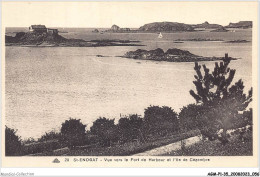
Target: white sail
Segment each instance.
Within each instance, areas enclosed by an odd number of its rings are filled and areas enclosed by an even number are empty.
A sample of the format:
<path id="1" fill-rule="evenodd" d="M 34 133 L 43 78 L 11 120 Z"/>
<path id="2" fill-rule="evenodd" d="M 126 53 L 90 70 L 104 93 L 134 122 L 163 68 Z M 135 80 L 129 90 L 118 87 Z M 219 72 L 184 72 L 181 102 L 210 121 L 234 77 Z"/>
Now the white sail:
<path id="1" fill-rule="evenodd" d="M 161 32 L 160 33 L 158 37 L 158 38 L 162 38 L 163 36 Z"/>

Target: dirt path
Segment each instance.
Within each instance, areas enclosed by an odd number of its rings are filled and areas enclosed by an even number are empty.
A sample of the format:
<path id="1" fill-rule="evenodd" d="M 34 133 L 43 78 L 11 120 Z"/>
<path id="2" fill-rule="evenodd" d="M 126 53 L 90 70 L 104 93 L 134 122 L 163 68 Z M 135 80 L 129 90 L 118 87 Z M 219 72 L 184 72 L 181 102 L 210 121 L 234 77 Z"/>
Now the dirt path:
<path id="1" fill-rule="evenodd" d="M 164 154 L 171 153 L 169 152 L 175 151 L 181 149 L 181 141 L 179 141 L 174 143 L 173 143 L 163 146 L 150 150 L 140 153 L 132 155 L 134 156 L 158 156 Z M 186 147 L 190 146 L 201 141 L 201 136 L 195 136 L 183 140 L 185 144 L 185 148 Z"/>

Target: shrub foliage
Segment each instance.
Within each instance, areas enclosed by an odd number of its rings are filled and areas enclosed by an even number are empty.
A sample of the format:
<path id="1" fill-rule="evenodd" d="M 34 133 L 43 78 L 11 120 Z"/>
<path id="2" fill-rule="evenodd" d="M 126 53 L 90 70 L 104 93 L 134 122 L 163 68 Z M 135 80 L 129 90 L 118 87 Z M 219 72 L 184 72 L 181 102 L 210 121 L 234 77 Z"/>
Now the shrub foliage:
<path id="1" fill-rule="evenodd" d="M 117 140 L 117 137 L 116 126 L 114 122 L 114 119 L 108 119 L 104 117 L 100 117 L 100 118 L 94 121 L 92 126 L 90 129 L 90 133 L 97 136 L 99 140 L 100 145 L 103 146 L 110 146 L 112 142 Z"/>
<path id="2" fill-rule="evenodd" d="M 17 135 L 16 134 L 17 130 L 12 129 L 6 126 L 5 127 L 5 155 L 8 156 L 14 156 L 21 155 L 21 148 L 22 146 L 20 137 Z"/>
<path id="3" fill-rule="evenodd" d="M 139 116 L 137 114 L 133 114 L 125 117 L 120 118 L 118 124 L 118 132 L 120 137 L 120 141 L 124 143 L 125 142 L 136 140 L 140 141 L 144 141 L 144 135 L 142 131 L 143 121 L 143 119 Z"/>
<path id="4" fill-rule="evenodd" d="M 178 114 L 170 107 L 165 106 L 161 107 L 157 106 L 151 106 L 147 108 L 146 107 L 144 114 L 144 129 L 146 134 L 149 135 L 153 135 L 164 136 L 175 131 L 179 130 Z"/>
<path id="5" fill-rule="evenodd" d="M 198 128 L 197 118 L 198 114 L 201 109 L 201 106 L 199 105 L 194 104 L 190 104 L 186 106 L 185 106 L 182 108 L 180 114 L 179 112 L 179 117 L 180 125 L 181 129 L 185 131 Z"/>
<path id="6" fill-rule="evenodd" d="M 81 123 L 80 119 L 75 119 L 69 118 L 71 119 L 67 120 L 63 123 L 62 122 L 61 133 L 61 139 L 62 143 L 66 144 L 69 148 L 73 148 L 75 146 L 79 146 L 84 144 L 85 140 L 86 130 L 85 131 L 86 126 Z"/>

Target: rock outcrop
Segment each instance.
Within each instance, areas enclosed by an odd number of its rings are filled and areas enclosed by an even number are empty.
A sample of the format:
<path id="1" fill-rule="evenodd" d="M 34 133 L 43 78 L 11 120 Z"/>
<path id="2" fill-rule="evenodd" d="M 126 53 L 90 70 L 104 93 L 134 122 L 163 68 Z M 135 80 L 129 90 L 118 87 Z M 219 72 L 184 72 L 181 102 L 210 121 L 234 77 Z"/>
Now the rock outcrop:
<path id="1" fill-rule="evenodd" d="M 99 33 L 99 30 L 97 29 L 95 29 L 91 32 L 95 33 Z"/>
<path id="2" fill-rule="evenodd" d="M 139 28 L 139 31 L 156 32 L 173 32 L 190 31 L 194 31 L 194 27 L 193 29 L 192 25 L 188 25 L 183 23 L 171 22 L 156 22 L 152 23 L 146 24 Z"/>
<path id="3" fill-rule="evenodd" d="M 120 27 L 116 25 L 114 25 L 111 27 L 111 31 L 119 31 Z"/>
<path id="4" fill-rule="evenodd" d="M 224 27 L 229 28 L 246 28 L 244 29 L 248 28 L 252 28 L 253 24 L 253 22 L 251 21 L 240 21 L 237 23 L 229 23 L 229 25 Z"/>
<path id="5" fill-rule="evenodd" d="M 211 24 L 206 21 L 207 22 L 201 23 L 203 24 L 199 24 L 192 26 L 195 28 L 200 28 L 211 29 L 215 29 L 223 27 L 222 25 L 216 24 Z"/>
<path id="6" fill-rule="evenodd" d="M 105 31 L 107 32 L 122 33 L 126 32 L 130 32 L 132 30 L 129 28 L 120 28 L 119 26 L 115 25 L 114 25 L 108 30 Z"/>
<path id="7" fill-rule="evenodd" d="M 251 41 L 243 40 L 233 40 L 231 41 L 227 41 L 224 43 L 247 43 Z"/>
<path id="8" fill-rule="evenodd" d="M 62 43 L 66 42 L 69 40 L 63 37 L 58 34 L 52 33 L 54 34 L 46 33 L 42 33 L 26 32 L 28 33 L 22 32 L 20 32 L 16 34 L 15 37 L 9 36 L 7 36 L 5 37 L 6 41 L 4 42 L 9 43 L 17 43 L 27 45 L 38 45 L 44 42 L 49 44 Z"/>
<path id="9" fill-rule="evenodd" d="M 174 41 L 192 41 L 196 42 L 207 41 L 225 41 L 221 39 L 217 39 L 205 38 L 193 38 L 189 39 L 178 39 Z"/>
<path id="10" fill-rule="evenodd" d="M 230 30 L 225 29 L 227 28 L 221 27 L 220 28 L 210 31 L 211 32 L 228 32 Z"/>
<path id="11" fill-rule="evenodd" d="M 193 54 L 188 51 L 175 48 L 169 49 L 165 52 L 162 49 L 158 48 L 157 49 L 148 51 L 146 50 L 139 49 L 135 51 L 131 51 L 127 52 L 124 56 L 121 57 L 127 58 L 143 60 L 152 60 L 159 61 L 178 62 L 189 62 L 204 61 L 208 61 L 223 60 L 223 57 L 204 57 L 196 55 Z M 230 59 L 234 59 L 236 58 L 232 58 Z"/>

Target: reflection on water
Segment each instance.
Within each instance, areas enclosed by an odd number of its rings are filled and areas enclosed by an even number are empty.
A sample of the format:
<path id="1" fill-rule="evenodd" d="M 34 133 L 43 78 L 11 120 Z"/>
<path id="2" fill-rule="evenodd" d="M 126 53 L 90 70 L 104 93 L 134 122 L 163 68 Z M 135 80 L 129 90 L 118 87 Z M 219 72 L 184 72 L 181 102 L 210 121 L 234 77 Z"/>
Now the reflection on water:
<path id="1" fill-rule="evenodd" d="M 195 42 L 173 43 L 173 40 L 181 38 L 209 38 L 229 40 L 240 39 L 251 40 L 251 31 L 246 30 L 235 33 L 208 33 L 204 32 L 182 33 L 172 33 L 164 34 L 164 39 L 158 39 L 156 34 L 103 34 L 101 38 L 114 39 L 124 39 L 139 40 L 147 46 L 137 47 L 138 46 L 119 47 L 106 47 L 88 48 L 66 47 L 53 48 L 49 47 L 38 48 L 22 47 L 6 47 L 6 92 L 5 96 L 6 104 L 6 124 L 13 128 L 18 129 L 18 133 L 22 138 L 31 137 L 39 137 L 45 132 L 54 129 L 59 129 L 62 122 L 70 117 L 79 118 L 90 127 L 92 122 L 100 116 L 118 119 L 120 114 L 126 114 L 137 113 L 143 115 L 144 109 L 150 105 L 170 106 L 178 112 L 180 108 L 190 103 L 194 103 L 193 98 L 189 94 L 189 90 L 194 88 L 192 81 L 194 80 L 194 63 L 174 63 L 151 61 L 144 61 L 120 58 L 115 56 L 120 56 L 130 50 L 136 50 L 137 48 L 148 49 L 154 49 L 159 47 L 165 50 L 176 47 L 181 49 L 188 50 L 192 53 L 204 56 L 222 56 L 226 53 L 233 57 L 238 57 L 242 59 L 231 62 L 230 67 L 237 69 L 235 81 L 242 78 L 248 90 L 251 85 L 251 66 L 252 64 L 251 43 L 235 44 L 216 42 Z M 64 35 L 70 35 L 75 38 L 75 34 L 85 39 L 92 39 L 96 34 L 79 32 L 77 33 L 64 33 Z M 214 67 L 214 62 L 204 62 L 210 68 Z M 103 55 L 109 57 L 96 57 L 96 55 Z"/>

